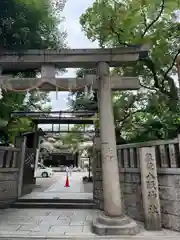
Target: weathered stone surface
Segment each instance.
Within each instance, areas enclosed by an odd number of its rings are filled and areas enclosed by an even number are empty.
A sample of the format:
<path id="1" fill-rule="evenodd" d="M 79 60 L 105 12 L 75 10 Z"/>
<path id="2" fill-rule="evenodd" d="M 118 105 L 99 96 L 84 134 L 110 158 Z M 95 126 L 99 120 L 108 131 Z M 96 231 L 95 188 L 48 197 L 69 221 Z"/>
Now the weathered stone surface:
<path id="1" fill-rule="evenodd" d="M 125 216 L 119 217 L 115 217 L 113 218 L 108 216 L 103 213 L 94 221 L 93 222 L 92 227 L 92 231 L 97 234 L 100 235 L 135 235 L 140 232 L 139 227 L 136 222 L 129 218 Z"/>
<path id="2" fill-rule="evenodd" d="M 160 230 L 161 228 L 161 213 L 159 196 L 158 185 L 157 171 L 156 166 L 156 162 L 155 147 L 143 147 L 139 149 L 140 158 L 141 174 L 141 181 L 143 204 L 145 219 L 145 225 L 146 229 L 151 230 Z"/>
<path id="3" fill-rule="evenodd" d="M 135 189 L 136 186 L 131 183 L 124 183 L 124 194 L 127 194 L 132 192 L 133 186 Z"/>
<path id="4" fill-rule="evenodd" d="M 54 64 L 58 67 L 63 68 L 96 68 L 97 64 L 102 61 L 108 62 L 111 67 L 116 67 L 120 65 L 124 64 L 128 62 L 133 63 L 137 61 L 142 57 L 141 54 L 145 57 L 149 56 L 148 55 L 148 51 L 147 47 L 142 47 L 137 46 L 125 48 L 109 49 L 75 49 L 71 50 L 67 49 L 59 50 L 29 50 L 25 52 L 19 57 L 19 52 L 1 52 L 0 62 L 2 66 L 3 70 L 7 71 L 16 69 L 16 71 L 21 71 L 31 69 L 37 69 L 43 64 Z"/>
<path id="5" fill-rule="evenodd" d="M 8 207 L 8 204 L 16 200 L 17 196 L 18 178 L 18 170 L 14 169 L 10 168 L 12 169 L 0 169 L 0 208 L 4 208 Z"/>
<path id="6" fill-rule="evenodd" d="M 130 206 L 129 205 L 127 209 L 126 207 L 126 214 L 132 218 L 139 221 L 144 221 L 144 213 L 142 207 L 142 205 L 137 205 L 136 207 Z"/>
<path id="7" fill-rule="evenodd" d="M 94 198 L 100 200 L 98 201 L 103 201 L 103 194 L 102 190 L 97 190 L 96 189 Z"/>
<path id="8" fill-rule="evenodd" d="M 123 208 L 128 214 L 130 216 L 137 220 L 143 220 L 142 196 L 140 182 L 140 173 L 136 173 L 132 172 L 128 173 L 121 172 L 121 168 L 120 170 L 120 178 L 121 186 L 120 184 L 121 190 L 122 198 L 122 204 Z M 103 200 L 102 179 L 102 173 L 100 168 L 99 167 L 95 169 L 94 180 L 94 200 L 100 209 L 103 209 Z M 99 161 L 102 159 L 98 159 L 97 162 L 98 162 L 98 166 L 102 164 Z M 132 214 L 129 213 L 133 210 Z M 132 205 L 133 206 L 135 207 L 133 209 Z M 126 178 L 126 183 L 125 181 Z"/>
<path id="9" fill-rule="evenodd" d="M 124 192 L 125 194 L 128 193 L 126 194 L 131 193 L 135 193 L 139 192 L 139 185 L 135 183 L 136 184 L 132 183 L 124 183 Z"/>
<path id="10" fill-rule="evenodd" d="M 132 173 L 125 173 L 124 176 L 124 182 L 128 183 L 131 182 L 132 182 Z"/>
<path id="11" fill-rule="evenodd" d="M 96 189 L 102 189 L 102 181 L 96 181 L 96 186 L 95 184 Z"/>
<path id="12" fill-rule="evenodd" d="M 3 181 L 16 181 L 17 179 L 17 172 L 1 172 L 1 169 L 0 171 L 0 182 Z"/>
<path id="13" fill-rule="evenodd" d="M 180 220 L 179 216 L 175 216 L 170 214 L 162 214 L 162 225 L 164 228 L 171 229 L 176 231 L 180 231 Z"/>
<path id="14" fill-rule="evenodd" d="M 140 196 L 133 194 L 125 194 L 124 197 L 124 202 L 126 206 L 131 206 L 134 207 L 132 206 L 136 207 L 139 203 L 140 204 L 141 201 Z"/>
<path id="15" fill-rule="evenodd" d="M 128 194 L 124 194 L 123 198 L 124 200 L 127 205 L 133 205 L 131 204 L 136 205 L 137 197 L 137 195 L 129 193 Z"/>
<path id="16" fill-rule="evenodd" d="M 176 189 L 178 188 L 175 189 L 174 187 L 161 187 L 160 185 L 159 189 L 159 193 L 161 201 L 162 200 L 172 200 L 179 201 L 180 199 L 180 188 Z"/>
<path id="17" fill-rule="evenodd" d="M 132 176 L 132 182 L 135 183 L 140 183 L 141 181 L 141 177 L 139 173 L 133 173 Z"/>
<path id="18" fill-rule="evenodd" d="M 124 175 L 121 171 L 120 174 L 120 182 L 124 182 L 124 181 L 125 176 Z"/>
<path id="19" fill-rule="evenodd" d="M 180 175 L 170 175 L 172 174 L 168 175 L 169 174 L 163 175 L 161 174 L 158 176 L 159 186 L 169 187 L 173 187 L 172 186 L 176 189 L 180 188 Z"/>
<path id="20" fill-rule="evenodd" d="M 100 202 L 99 207 L 100 210 L 103 210 L 104 208 L 104 201 L 102 202 Z"/>
<path id="21" fill-rule="evenodd" d="M 159 192 L 161 209 L 162 217 L 162 223 L 164 227 L 178 231 L 180 231 L 180 228 L 178 224 L 180 221 L 180 175 L 176 174 L 164 174 L 160 173 L 162 174 L 158 174 L 158 178 Z M 141 177 L 140 173 L 134 172 L 123 172 L 121 168 L 119 169 L 120 175 L 121 188 L 122 200 L 122 205 L 127 215 L 135 219 L 140 221 L 144 221 L 144 213 L 142 200 L 141 181 Z M 95 188 L 94 191 L 95 201 L 98 201 L 98 205 L 100 209 L 103 209 L 103 198 L 102 189 Z M 96 173 L 96 177 L 98 184 L 100 188 L 100 178 L 102 182 L 101 171 L 99 166 Z M 168 173 L 168 169 L 167 170 Z"/>
<path id="22" fill-rule="evenodd" d="M 177 201 L 161 200 L 161 212 L 165 214 L 169 214 L 177 216 L 179 216 L 180 219 L 180 202 L 178 201 Z"/>
<path id="23" fill-rule="evenodd" d="M 13 199 L 17 197 L 17 183 L 13 181 L 3 181 L 5 182 L 0 182 L 0 200 L 7 200 L 13 198 Z"/>

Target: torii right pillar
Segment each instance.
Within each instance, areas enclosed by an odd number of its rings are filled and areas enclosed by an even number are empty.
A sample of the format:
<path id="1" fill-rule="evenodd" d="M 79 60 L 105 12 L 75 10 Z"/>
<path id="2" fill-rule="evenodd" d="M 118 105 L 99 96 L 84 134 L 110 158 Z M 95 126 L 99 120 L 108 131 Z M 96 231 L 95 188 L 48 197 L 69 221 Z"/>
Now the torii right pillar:
<path id="1" fill-rule="evenodd" d="M 111 87 L 109 70 L 109 66 L 107 62 L 102 62 L 98 64 L 97 74 L 99 85 L 98 87 L 99 91 L 99 103 L 100 125 L 101 156 L 102 162 L 103 191 L 104 196 L 104 212 L 99 215 L 97 219 L 93 223 L 93 232 L 99 235 L 134 235 L 139 232 L 139 228 L 136 222 L 130 218 L 124 215 L 124 210 L 122 207 L 120 181 L 118 163 L 117 157 L 116 142 L 115 131 L 114 118 L 112 104 L 111 91 Z"/>

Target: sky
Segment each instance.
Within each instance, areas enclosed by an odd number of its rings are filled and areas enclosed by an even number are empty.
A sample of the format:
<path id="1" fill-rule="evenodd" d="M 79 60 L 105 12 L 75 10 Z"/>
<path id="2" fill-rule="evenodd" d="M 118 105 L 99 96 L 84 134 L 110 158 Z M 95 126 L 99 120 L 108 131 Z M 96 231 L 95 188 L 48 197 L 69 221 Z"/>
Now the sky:
<path id="1" fill-rule="evenodd" d="M 94 1 L 95 0 L 77 0 L 79 1 L 71 0 L 67 0 L 67 2 L 63 11 L 63 15 L 65 19 L 64 27 L 67 32 L 67 39 L 68 47 L 73 48 L 96 48 L 97 44 L 90 41 L 89 41 L 81 30 L 81 26 L 79 22 L 79 19 L 82 13 L 84 13 L 89 6 L 91 6 Z M 68 108 L 67 100 L 68 94 L 68 92 L 59 92 L 58 94 L 58 98 L 55 92 L 51 92 L 50 94 L 52 107 L 52 111 L 55 111 L 64 110 Z M 76 70 L 74 69 L 69 69 L 67 73 L 61 76 L 64 77 L 75 77 L 76 75 Z"/>

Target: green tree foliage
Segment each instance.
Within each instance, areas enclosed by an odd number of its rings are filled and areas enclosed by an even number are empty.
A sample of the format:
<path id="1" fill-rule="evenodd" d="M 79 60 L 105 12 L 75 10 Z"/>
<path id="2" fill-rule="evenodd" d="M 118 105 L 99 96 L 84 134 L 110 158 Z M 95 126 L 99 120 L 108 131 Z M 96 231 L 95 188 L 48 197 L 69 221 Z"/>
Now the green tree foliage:
<path id="1" fill-rule="evenodd" d="M 65 32 L 60 30 L 59 25 L 62 21 L 58 7 L 60 0 L 1 0 L 0 3 L 0 50 L 8 49 L 22 51 L 28 49 L 51 49 L 63 48 L 65 41 Z M 49 109 L 49 104 L 48 106 L 49 99 L 46 93 L 31 92 L 28 102 L 24 103 L 26 93 L 22 93 L 10 92 L 3 91 L 3 99 L 0 100 L 0 121 L 9 120 L 11 111 L 24 110 L 39 110 L 41 111 Z M 25 73 L 20 73 L 26 76 L 35 76 L 36 72 L 27 72 Z M 8 74 L 16 75 L 17 73 L 12 72 Z M 29 122 L 27 122 L 27 129 L 29 129 Z M 23 126 L 25 126 L 25 122 L 23 122 Z"/>
<path id="2" fill-rule="evenodd" d="M 128 141 L 144 141 L 154 139 L 163 139 L 175 137 L 179 131 L 180 122 L 179 105 L 179 89 L 176 78 L 176 58 L 180 52 L 180 37 L 179 33 L 180 25 L 177 12 L 180 4 L 180 0 L 156 0 L 152 1 L 142 0 L 98 0 L 80 17 L 80 22 L 85 33 L 88 38 L 93 41 L 98 41 L 101 47 L 116 47 L 123 46 L 127 47 L 133 45 L 150 43 L 151 47 L 150 51 L 149 58 L 140 62 L 133 66 L 129 67 L 124 67 L 113 69 L 112 74 L 116 74 L 128 76 L 139 76 L 141 84 L 141 90 L 132 92 L 128 91 L 115 93 L 113 97 L 116 127 Z"/>
<path id="3" fill-rule="evenodd" d="M 9 140 L 12 144 L 13 142 L 14 144 L 15 136 L 19 135 L 19 133 L 27 132 L 31 132 L 34 128 L 35 126 L 33 122 L 29 119 L 26 117 L 19 117 L 21 118 L 16 118 L 10 119 L 10 120 L 7 125 L 7 130 L 9 138 Z"/>
<path id="4" fill-rule="evenodd" d="M 26 49 L 42 49 L 62 47 L 64 39 L 64 33 L 59 31 L 59 24 L 61 20 L 59 13 L 57 16 L 57 10 L 53 4 L 52 6 L 53 1 L 49 0 L 40 0 L 42 1 L 34 0 L 1 0 L 0 5 L 0 28 L 1 32 L 0 43 L 1 48 L 4 49 L 4 48 L 21 50 Z"/>

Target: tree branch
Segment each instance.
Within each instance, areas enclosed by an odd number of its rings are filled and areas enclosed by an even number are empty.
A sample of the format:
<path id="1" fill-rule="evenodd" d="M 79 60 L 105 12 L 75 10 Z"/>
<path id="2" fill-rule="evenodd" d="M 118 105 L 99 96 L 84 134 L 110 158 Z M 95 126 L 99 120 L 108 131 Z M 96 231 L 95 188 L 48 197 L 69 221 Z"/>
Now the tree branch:
<path id="1" fill-rule="evenodd" d="M 144 23 L 146 29 L 148 27 L 146 15 L 144 9 L 142 9 L 142 16 L 144 20 Z"/>
<path id="2" fill-rule="evenodd" d="M 165 6 L 165 0 L 162 0 L 162 1 L 159 13 L 158 13 L 157 17 L 153 20 L 151 22 L 145 29 L 141 37 L 142 38 L 143 38 L 152 26 L 158 21 L 162 14 L 164 10 Z"/>
<path id="3" fill-rule="evenodd" d="M 144 61 L 147 67 L 151 70 L 154 80 L 154 87 L 160 89 L 161 85 L 160 87 L 159 80 L 159 78 L 158 78 L 154 62 L 149 58 L 147 59 L 144 60 Z"/>
<path id="4" fill-rule="evenodd" d="M 133 115 L 137 113 L 147 113 L 147 111 L 145 110 L 140 109 L 138 110 L 137 110 L 133 112 L 129 112 L 126 116 L 126 117 L 119 121 L 117 122 L 122 124 L 120 125 L 122 126 L 118 126 L 120 131 L 123 127 L 123 123 L 124 124 L 128 117 L 130 117 L 130 115 Z"/>
<path id="5" fill-rule="evenodd" d="M 177 88 L 175 84 L 174 79 L 168 75 L 165 76 L 167 77 L 163 79 L 163 81 L 167 80 L 169 85 L 170 91 L 169 95 L 167 94 L 165 94 L 173 100 L 176 100 L 177 102 L 178 98 L 179 100 L 177 92 Z M 164 69 L 160 69 L 161 74 L 164 76 L 165 74 L 166 73 L 162 70 Z M 163 84 L 162 87 L 163 89 Z M 166 92 L 168 93 L 167 90 Z"/>
<path id="6" fill-rule="evenodd" d="M 149 87 L 144 85 L 140 82 L 140 86 L 149 90 L 157 91 L 157 89 Z"/>
<path id="7" fill-rule="evenodd" d="M 133 107 L 133 105 L 137 98 L 137 96 L 133 96 L 133 98 L 129 104 L 125 109 L 124 107 L 124 112 L 125 112 L 129 109 Z M 116 121 L 116 123 L 119 123 L 125 121 L 131 114 L 131 112 L 127 112 L 129 113 L 126 113 L 124 117 L 121 119 Z"/>
<path id="8" fill-rule="evenodd" d="M 154 81 L 155 81 L 154 83 L 154 87 L 160 91 L 160 92 L 168 97 L 173 100 L 173 99 L 176 100 L 177 98 L 175 93 L 174 88 L 172 81 L 170 83 L 170 89 L 173 91 L 168 92 L 161 83 L 161 86 L 160 83 L 160 79 L 158 77 L 156 69 L 155 64 L 152 59 L 148 58 L 149 59 L 145 59 L 144 61 L 146 65 L 152 73 Z M 165 74 L 162 74 L 163 72 L 162 68 L 161 70 L 161 74 L 163 75 Z M 166 78 L 170 77 L 167 74 Z M 169 81 L 171 80 L 170 78 Z"/>
<path id="9" fill-rule="evenodd" d="M 167 77 L 167 76 L 174 66 L 177 58 L 180 53 L 180 49 L 178 49 L 178 51 L 174 57 L 171 65 L 168 69 L 164 74 L 164 79 L 168 78 Z"/>
<path id="10" fill-rule="evenodd" d="M 117 38 L 119 44 L 127 47 L 134 47 L 137 45 L 132 45 L 125 42 L 123 42 L 121 41 L 121 37 L 120 33 L 117 32 L 114 27 L 113 28 L 114 22 L 112 18 L 111 17 L 109 27 L 113 34 L 115 34 Z M 123 33 L 124 32 L 121 28 L 120 31 L 121 32 Z"/>

